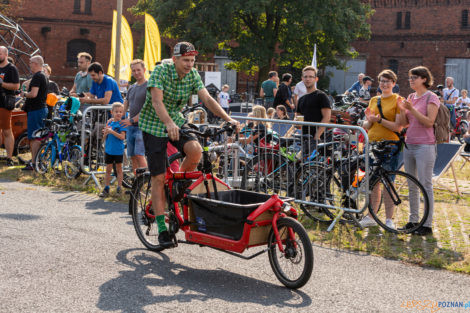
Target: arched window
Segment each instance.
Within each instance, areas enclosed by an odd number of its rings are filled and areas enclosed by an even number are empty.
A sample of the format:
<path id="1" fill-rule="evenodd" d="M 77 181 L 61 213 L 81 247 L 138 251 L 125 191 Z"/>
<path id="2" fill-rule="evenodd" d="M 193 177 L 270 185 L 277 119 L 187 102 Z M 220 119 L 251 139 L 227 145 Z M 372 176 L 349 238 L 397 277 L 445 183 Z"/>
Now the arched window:
<path id="1" fill-rule="evenodd" d="M 398 74 L 398 60 L 394 59 L 390 59 L 389 61 L 388 59 L 388 68 L 395 72 L 395 74 L 399 75 Z"/>
<path id="2" fill-rule="evenodd" d="M 96 48 L 96 44 L 92 41 L 85 39 L 73 39 L 67 43 L 67 57 L 66 61 L 68 66 L 76 66 L 78 53 L 83 52 L 85 52 L 90 53 L 94 60 Z"/>

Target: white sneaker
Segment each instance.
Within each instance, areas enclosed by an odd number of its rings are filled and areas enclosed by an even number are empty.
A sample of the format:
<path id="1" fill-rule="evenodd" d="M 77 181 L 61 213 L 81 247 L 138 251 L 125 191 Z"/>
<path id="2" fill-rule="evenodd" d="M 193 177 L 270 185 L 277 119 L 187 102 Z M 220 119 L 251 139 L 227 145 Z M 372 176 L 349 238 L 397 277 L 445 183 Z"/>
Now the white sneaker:
<path id="1" fill-rule="evenodd" d="M 386 219 L 386 223 L 385 223 L 388 228 L 394 229 L 396 228 L 394 224 L 392 219 Z"/>
<path id="2" fill-rule="evenodd" d="M 367 215 L 358 223 L 363 227 L 368 227 L 377 226 L 377 224 L 375 220 L 371 217 L 368 215 Z"/>

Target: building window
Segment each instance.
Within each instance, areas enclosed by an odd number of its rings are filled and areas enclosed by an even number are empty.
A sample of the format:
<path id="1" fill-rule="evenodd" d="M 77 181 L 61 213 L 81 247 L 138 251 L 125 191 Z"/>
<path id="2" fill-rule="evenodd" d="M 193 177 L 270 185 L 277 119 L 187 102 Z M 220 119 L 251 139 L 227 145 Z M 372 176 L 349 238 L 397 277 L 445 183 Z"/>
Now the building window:
<path id="1" fill-rule="evenodd" d="M 91 0 L 74 0 L 74 8 L 73 13 L 76 14 L 86 14 L 91 15 Z"/>
<path id="2" fill-rule="evenodd" d="M 388 68 L 394 72 L 394 73 L 398 75 L 398 60 L 394 59 L 390 59 L 389 61 L 388 59 Z"/>
<path id="3" fill-rule="evenodd" d="M 468 10 L 462 10 L 462 18 L 461 22 L 462 28 L 468 28 L 469 24 L 468 26 Z"/>
<path id="4" fill-rule="evenodd" d="M 402 27 L 402 12 L 397 12 L 396 24 L 396 28 L 399 29 L 403 28 Z"/>
<path id="5" fill-rule="evenodd" d="M 407 11 L 405 12 L 397 12 L 396 21 L 396 28 L 399 29 L 410 29 L 411 21 L 411 12 Z"/>
<path id="6" fill-rule="evenodd" d="M 81 52 L 86 52 L 90 54 L 93 58 L 93 60 L 95 56 L 96 44 L 92 41 L 84 39 L 73 39 L 67 43 L 67 54 L 66 61 L 67 65 L 73 67 L 77 65 L 77 55 Z"/>

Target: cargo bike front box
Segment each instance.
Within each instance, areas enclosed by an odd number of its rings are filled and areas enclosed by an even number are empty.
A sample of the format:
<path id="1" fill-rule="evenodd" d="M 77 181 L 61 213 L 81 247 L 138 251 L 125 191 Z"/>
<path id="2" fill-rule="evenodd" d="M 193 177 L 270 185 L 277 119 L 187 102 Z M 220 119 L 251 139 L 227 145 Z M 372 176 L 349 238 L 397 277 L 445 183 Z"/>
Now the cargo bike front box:
<path id="1" fill-rule="evenodd" d="M 189 203 L 189 216 L 191 224 L 191 230 L 187 234 L 186 239 L 192 241 L 223 249 L 227 249 L 238 252 L 242 252 L 244 248 L 236 248 L 238 243 L 245 247 L 263 245 L 267 243 L 269 234 L 272 228 L 272 223 L 275 213 L 273 207 L 277 201 L 274 197 L 266 194 L 247 191 L 243 190 L 234 189 L 230 190 L 217 192 L 218 199 L 216 199 L 216 195 L 212 192 L 209 199 L 206 193 L 188 195 Z M 214 238 L 227 245 L 215 245 Z M 284 203 L 293 200 L 290 198 L 280 198 Z M 289 216 L 293 213 L 287 210 L 286 214 Z"/>

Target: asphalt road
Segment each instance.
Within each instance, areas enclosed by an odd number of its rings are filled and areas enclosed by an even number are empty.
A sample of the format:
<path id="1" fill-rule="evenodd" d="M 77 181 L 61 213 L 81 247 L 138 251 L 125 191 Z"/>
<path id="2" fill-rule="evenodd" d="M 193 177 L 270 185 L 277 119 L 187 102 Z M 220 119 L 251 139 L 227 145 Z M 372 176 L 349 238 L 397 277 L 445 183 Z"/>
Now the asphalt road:
<path id="1" fill-rule="evenodd" d="M 266 255 L 247 261 L 207 248 L 185 245 L 158 254 L 145 250 L 135 234 L 126 205 L 104 201 L 93 195 L 60 191 L 14 182 L 0 181 L 0 312 L 239 312 L 464 312 L 470 309 L 428 308 L 418 305 L 426 300 L 470 302 L 470 276 L 410 265 L 378 257 L 351 253 L 314 246 L 315 264 L 312 278 L 304 288 L 294 291 L 284 288 L 275 278 Z M 402 304 L 412 300 L 409 308 L 403 308 Z"/>

